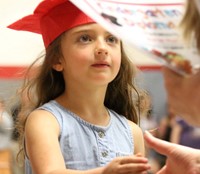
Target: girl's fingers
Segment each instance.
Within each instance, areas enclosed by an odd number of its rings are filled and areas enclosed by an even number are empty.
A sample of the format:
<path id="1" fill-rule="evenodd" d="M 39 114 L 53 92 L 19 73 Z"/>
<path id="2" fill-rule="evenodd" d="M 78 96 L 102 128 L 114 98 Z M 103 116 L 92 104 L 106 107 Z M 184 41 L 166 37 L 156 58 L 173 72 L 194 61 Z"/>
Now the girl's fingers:
<path id="1" fill-rule="evenodd" d="M 140 153 L 138 153 L 134 156 L 141 157 L 142 157 L 142 154 Z"/>
<path id="2" fill-rule="evenodd" d="M 147 163 L 148 161 L 148 159 L 144 157 L 130 156 L 126 156 L 128 157 L 122 157 L 118 160 L 120 160 L 119 163 L 123 165 L 123 164 L 132 163 Z"/>
<path id="3" fill-rule="evenodd" d="M 138 163 L 140 164 L 136 163 L 129 163 L 127 164 L 121 165 L 119 168 L 120 173 L 124 173 L 128 172 L 135 173 L 140 172 L 138 173 L 144 172 L 150 169 L 150 165 L 148 164 L 144 164 Z"/>

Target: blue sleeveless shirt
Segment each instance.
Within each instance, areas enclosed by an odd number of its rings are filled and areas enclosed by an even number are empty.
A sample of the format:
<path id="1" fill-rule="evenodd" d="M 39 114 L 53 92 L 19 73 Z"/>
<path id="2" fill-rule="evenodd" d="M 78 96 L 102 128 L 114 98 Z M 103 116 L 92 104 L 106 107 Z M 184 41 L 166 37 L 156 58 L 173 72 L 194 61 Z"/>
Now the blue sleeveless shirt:
<path id="1" fill-rule="evenodd" d="M 60 127 L 60 133 L 59 140 L 60 146 L 63 156 L 65 162 L 66 168 L 70 169 L 79 170 L 86 170 L 99 167 L 104 166 L 117 157 L 121 156 L 134 155 L 134 144 L 132 132 L 127 120 L 125 117 L 118 114 L 112 110 L 108 110 L 110 117 L 110 122 L 106 127 L 94 125 L 89 123 L 85 121 L 75 114 L 65 108 L 58 103 L 54 99 L 39 108 L 47 111 L 51 113 L 57 120 Z M 26 174 L 32 174 L 30 162 L 26 156 L 25 163 L 25 168 Z"/>

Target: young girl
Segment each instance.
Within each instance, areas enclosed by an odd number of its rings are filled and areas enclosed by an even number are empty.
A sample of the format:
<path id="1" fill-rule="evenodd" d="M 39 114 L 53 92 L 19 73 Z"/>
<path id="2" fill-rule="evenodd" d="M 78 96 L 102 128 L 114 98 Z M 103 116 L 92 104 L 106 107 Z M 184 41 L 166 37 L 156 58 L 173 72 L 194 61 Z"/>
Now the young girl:
<path id="1" fill-rule="evenodd" d="M 46 50 L 46 54 L 43 62 L 40 68 L 36 68 L 37 73 L 32 80 L 26 84 L 22 93 L 23 97 L 26 91 L 29 98 L 28 102 L 22 104 L 22 108 L 19 118 L 19 128 L 21 128 L 21 139 L 24 146 L 23 150 L 25 154 L 25 166 L 26 174 L 36 173 L 37 174 L 107 174 L 129 174 L 127 173 L 141 174 L 145 173 L 150 168 L 144 155 L 144 148 L 143 135 L 141 130 L 136 124 L 138 123 L 137 110 L 133 103 L 137 103 L 137 92 L 133 84 L 134 71 L 132 63 L 129 61 L 122 48 L 122 44 L 120 40 L 105 30 L 73 5 L 70 1 L 62 0 L 43 0 L 35 10 L 33 15 L 26 16 L 8 27 L 13 29 L 29 31 L 42 34 Z"/>

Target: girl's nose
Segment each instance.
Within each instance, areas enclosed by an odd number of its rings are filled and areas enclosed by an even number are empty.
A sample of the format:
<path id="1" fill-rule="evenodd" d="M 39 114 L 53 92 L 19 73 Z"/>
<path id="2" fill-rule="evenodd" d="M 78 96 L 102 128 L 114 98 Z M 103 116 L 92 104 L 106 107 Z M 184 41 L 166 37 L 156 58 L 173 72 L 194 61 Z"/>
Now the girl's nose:
<path id="1" fill-rule="evenodd" d="M 103 56 L 108 55 L 108 52 L 106 48 L 96 48 L 95 51 L 95 55 L 100 56 L 101 55 L 105 55 Z"/>
<path id="2" fill-rule="evenodd" d="M 100 57 L 104 57 L 108 55 L 108 46 L 106 42 L 104 37 L 98 37 L 96 41 L 95 49 L 94 52 L 95 56 Z"/>

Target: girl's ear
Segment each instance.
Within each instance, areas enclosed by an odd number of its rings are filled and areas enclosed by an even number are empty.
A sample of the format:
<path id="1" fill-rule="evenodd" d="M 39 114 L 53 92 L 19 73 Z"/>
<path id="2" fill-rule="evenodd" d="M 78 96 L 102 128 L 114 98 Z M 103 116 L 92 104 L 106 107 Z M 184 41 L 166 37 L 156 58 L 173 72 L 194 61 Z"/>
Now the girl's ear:
<path id="1" fill-rule="evenodd" d="M 58 63 L 54 64 L 52 68 L 55 70 L 60 72 L 63 71 L 63 66 L 61 62 L 59 61 Z"/>

